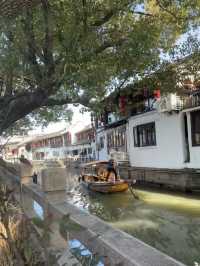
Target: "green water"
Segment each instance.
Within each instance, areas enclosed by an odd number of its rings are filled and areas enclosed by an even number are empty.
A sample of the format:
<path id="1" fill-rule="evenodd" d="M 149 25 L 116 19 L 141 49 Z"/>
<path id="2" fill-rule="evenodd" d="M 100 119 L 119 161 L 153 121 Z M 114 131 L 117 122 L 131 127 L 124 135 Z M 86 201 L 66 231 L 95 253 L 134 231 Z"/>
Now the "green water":
<path id="1" fill-rule="evenodd" d="M 68 200 L 80 208 L 82 208 L 108 222 L 114 227 L 122 230 L 167 254 L 176 259 L 190 266 L 194 266 L 196 262 L 200 263 L 200 197 L 196 196 L 194 197 L 184 194 L 163 193 L 153 190 L 136 189 L 136 192 L 139 197 L 139 200 L 135 200 L 130 192 L 115 194 L 105 195 L 94 193 L 90 193 L 79 186 L 76 186 L 68 195 Z"/>

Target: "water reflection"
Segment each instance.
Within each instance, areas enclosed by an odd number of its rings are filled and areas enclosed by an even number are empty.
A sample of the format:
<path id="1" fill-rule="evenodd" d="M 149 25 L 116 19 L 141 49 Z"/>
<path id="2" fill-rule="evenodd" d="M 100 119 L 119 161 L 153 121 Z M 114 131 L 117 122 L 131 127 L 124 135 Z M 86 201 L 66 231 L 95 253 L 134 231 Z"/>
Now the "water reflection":
<path id="1" fill-rule="evenodd" d="M 69 244 L 70 250 L 75 257 L 80 261 L 83 266 L 89 266 L 87 265 L 94 266 L 104 266 L 104 264 L 99 257 L 92 254 L 79 240 L 75 239 L 71 240 L 70 239 Z"/>
<path id="2" fill-rule="evenodd" d="M 181 261 L 187 265 L 193 266 L 195 261 L 200 262 L 200 199 L 197 197 L 193 197 L 186 195 L 165 193 L 161 193 L 154 191 L 141 190 L 137 189 L 136 193 L 138 194 L 140 200 L 135 200 L 129 192 L 120 194 L 104 195 L 89 192 L 81 187 L 77 187 L 77 183 L 75 183 L 76 190 L 73 188 L 69 194 L 68 192 L 68 200 L 80 208 L 98 216 L 109 223 L 114 227 L 121 229 L 132 235 L 153 246 L 167 254 Z M 73 181 L 75 180 L 73 175 Z"/>
<path id="3" fill-rule="evenodd" d="M 33 208 L 35 212 L 38 216 L 39 218 L 43 220 L 44 218 L 44 211 L 41 205 L 40 205 L 35 201 L 33 201 Z"/>

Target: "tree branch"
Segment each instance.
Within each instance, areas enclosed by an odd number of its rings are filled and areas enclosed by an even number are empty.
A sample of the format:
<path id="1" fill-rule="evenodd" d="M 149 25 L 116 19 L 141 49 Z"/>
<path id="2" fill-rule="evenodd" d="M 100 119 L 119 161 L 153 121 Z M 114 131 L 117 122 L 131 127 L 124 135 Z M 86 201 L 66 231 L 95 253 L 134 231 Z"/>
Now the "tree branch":
<path id="1" fill-rule="evenodd" d="M 67 104 L 73 103 L 72 99 L 68 98 L 62 99 L 58 99 L 51 98 L 47 99 L 44 103 L 43 106 L 50 107 L 57 106 L 55 105 L 61 106 Z"/>
<path id="2" fill-rule="evenodd" d="M 43 104 L 43 106 L 50 107 L 57 106 L 55 105 L 60 106 L 67 104 L 81 104 L 85 106 L 88 106 L 90 101 L 90 99 L 88 97 L 84 96 L 77 96 L 77 97 L 73 99 L 69 97 L 63 98 L 65 99 L 60 99 L 48 98 Z"/>
<path id="3" fill-rule="evenodd" d="M 26 13 L 26 17 L 24 21 L 24 31 L 25 35 L 27 38 L 28 53 L 26 56 L 31 66 L 32 66 L 33 72 L 37 82 L 40 84 L 42 80 L 42 75 L 41 70 L 38 63 L 37 58 L 37 49 L 36 44 L 33 27 L 33 18 L 32 13 L 30 9 L 27 9 Z"/>
<path id="4" fill-rule="evenodd" d="M 53 75 L 55 71 L 55 67 L 53 57 L 52 51 L 53 49 L 53 38 L 52 33 L 50 29 L 50 7 L 48 1 L 49 0 L 42 0 L 41 3 L 42 3 L 42 7 L 44 22 L 45 33 L 43 50 L 44 52 L 44 62 L 47 68 L 47 77 Z"/>
<path id="5" fill-rule="evenodd" d="M 109 21 L 117 12 L 119 10 L 109 10 L 105 15 L 104 17 L 100 19 L 95 21 L 92 25 L 92 26 L 97 27 L 99 27 L 103 25 Z"/>
<path id="6" fill-rule="evenodd" d="M 121 46 L 126 40 L 127 39 L 121 39 L 115 42 L 105 42 L 94 51 L 95 54 L 98 54 L 102 52 L 108 48 L 113 48 L 117 46 Z"/>
<path id="7" fill-rule="evenodd" d="M 83 20 L 84 32 L 86 35 L 87 31 L 87 26 L 88 28 L 87 21 L 87 4 L 86 0 L 82 0 L 83 15 Z"/>
<path id="8" fill-rule="evenodd" d="M 153 17 L 154 17 L 156 16 L 150 13 L 147 13 L 139 11 L 133 11 L 132 13 L 144 16 Z"/>
<path id="9" fill-rule="evenodd" d="M 6 100 L 7 106 L 6 104 L 2 104 L 0 110 L 0 134 L 5 130 L 11 125 L 17 121 L 25 117 L 25 116 L 33 111 L 38 108 L 41 107 L 47 98 L 48 97 L 44 90 L 40 89 L 37 89 L 37 90 L 31 93 L 29 92 L 25 92 L 16 96 L 10 97 L 10 98 Z"/>
<path id="10" fill-rule="evenodd" d="M 177 14 L 175 14 L 165 7 L 163 5 L 160 0 L 156 0 L 157 5 L 164 11 L 169 14 L 174 18 L 176 19 L 174 20 L 178 20 L 179 18 L 175 15 Z"/>

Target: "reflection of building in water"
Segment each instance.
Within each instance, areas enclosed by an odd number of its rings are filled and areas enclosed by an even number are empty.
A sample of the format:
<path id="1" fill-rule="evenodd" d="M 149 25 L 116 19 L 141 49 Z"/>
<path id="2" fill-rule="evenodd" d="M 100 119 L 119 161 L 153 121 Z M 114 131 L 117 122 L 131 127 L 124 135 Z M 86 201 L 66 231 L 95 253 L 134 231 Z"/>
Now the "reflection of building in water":
<path id="1" fill-rule="evenodd" d="M 40 205 L 35 201 L 33 201 L 33 208 L 37 215 L 42 219 L 44 219 L 44 211 L 41 205 Z"/>
<path id="2" fill-rule="evenodd" d="M 91 254 L 93 253 L 78 240 L 77 239 L 73 239 L 69 241 L 69 246 L 72 253 L 83 265 L 87 265 L 104 266 L 104 264 L 100 257 L 96 256 L 98 255 Z"/>

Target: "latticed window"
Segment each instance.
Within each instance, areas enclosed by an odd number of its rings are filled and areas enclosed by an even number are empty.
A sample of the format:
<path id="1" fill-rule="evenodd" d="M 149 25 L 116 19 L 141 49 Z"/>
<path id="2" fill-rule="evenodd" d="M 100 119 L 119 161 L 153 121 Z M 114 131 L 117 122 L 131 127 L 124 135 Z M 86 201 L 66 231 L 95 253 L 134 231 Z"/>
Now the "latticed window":
<path id="1" fill-rule="evenodd" d="M 149 123 L 137 126 L 133 128 L 134 146 L 137 147 L 154 146 L 156 146 L 156 135 L 155 122 L 151 122 L 153 123 Z"/>
<path id="2" fill-rule="evenodd" d="M 127 146 L 126 145 L 126 126 L 124 126 L 117 128 L 112 130 L 112 131 L 107 134 L 108 145 L 108 149 L 117 149 L 123 147 Z"/>

